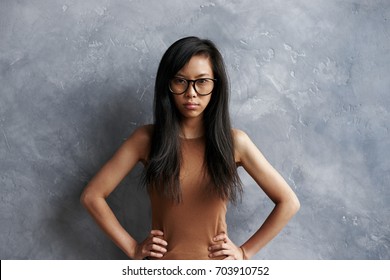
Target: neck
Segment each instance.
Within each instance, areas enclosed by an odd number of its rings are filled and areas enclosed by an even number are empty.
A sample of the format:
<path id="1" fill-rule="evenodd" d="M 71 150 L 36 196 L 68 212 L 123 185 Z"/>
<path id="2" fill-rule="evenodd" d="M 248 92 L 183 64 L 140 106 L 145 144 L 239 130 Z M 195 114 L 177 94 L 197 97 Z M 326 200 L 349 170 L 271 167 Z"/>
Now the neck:
<path id="1" fill-rule="evenodd" d="M 182 120 L 181 125 L 180 123 L 181 132 L 180 136 L 187 139 L 196 138 L 200 137 L 204 135 L 204 129 L 202 119 L 184 119 L 186 120 Z"/>

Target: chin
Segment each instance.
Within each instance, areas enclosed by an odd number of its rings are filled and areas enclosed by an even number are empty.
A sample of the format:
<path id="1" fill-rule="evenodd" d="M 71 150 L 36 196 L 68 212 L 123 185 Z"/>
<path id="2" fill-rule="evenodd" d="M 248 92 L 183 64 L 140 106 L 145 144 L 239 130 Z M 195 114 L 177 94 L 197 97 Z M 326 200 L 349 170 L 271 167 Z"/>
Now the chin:
<path id="1" fill-rule="evenodd" d="M 190 112 L 186 111 L 187 112 L 181 112 L 181 114 L 183 117 L 184 118 L 198 118 L 203 116 L 203 112 L 199 112 L 191 111 Z"/>

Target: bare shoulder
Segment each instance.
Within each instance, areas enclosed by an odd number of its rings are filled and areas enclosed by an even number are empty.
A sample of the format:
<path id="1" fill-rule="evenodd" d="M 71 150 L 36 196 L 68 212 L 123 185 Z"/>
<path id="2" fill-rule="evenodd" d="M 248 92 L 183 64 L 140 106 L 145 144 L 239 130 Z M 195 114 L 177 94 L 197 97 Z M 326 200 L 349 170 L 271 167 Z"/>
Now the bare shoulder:
<path id="1" fill-rule="evenodd" d="M 248 135 L 243 131 L 239 129 L 234 128 L 233 127 L 232 132 L 235 150 L 241 150 L 243 147 L 244 149 L 246 145 L 251 142 L 251 141 Z"/>
<path id="2" fill-rule="evenodd" d="M 154 126 L 152 125 L 143 125 L 134 130 L 134 131 L 127 139 L 123 145 L 123 149 L 127 150 L 129 152 L 133 153 L 138 154 L 139 160 L 142 161 L 146 161 L 149 154 L 152 136 L 153 134 L 153 130 Z"/>
<path id="3" fill-rule="evenodd" d="M 235 159 L 238 164 L 241 164 L 243 159 L 246 155 L 248 153 L 248 149 L 253 146 L 253 144 L 247 133 L 239 129 L 232 129 L 232 134 L 233 138 L 234 146 Z"/>
<path id="4" fill-rule="evenodd" d="M 129 138 L 133 138 L 139 141 L 145 142 L 149 143 L 151 140 L 153 132 L 154 126 L 155 125 L 149 124 L 148 125 L 144 125 L 137 128 L 132 134 Z"/>

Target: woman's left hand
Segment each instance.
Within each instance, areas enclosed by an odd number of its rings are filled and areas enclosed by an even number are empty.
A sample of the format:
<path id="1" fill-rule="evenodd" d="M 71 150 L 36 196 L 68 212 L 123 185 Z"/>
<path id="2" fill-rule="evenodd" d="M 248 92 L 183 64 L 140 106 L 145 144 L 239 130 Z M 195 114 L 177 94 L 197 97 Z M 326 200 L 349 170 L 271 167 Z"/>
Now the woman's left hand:
<path id="1" fill-rule="evenodd" d="M 223 241 L 223 243 L 216 244 L 209 247 L 209 251 L 210 251 L 209 257 L 213 258 L 214 257 L 225 256 L 224 260 L 242 260 L 244 259 L 243 252 L 241 248 L 236 246 L 228 237 L 226 233 L 221 233 L 216 236 L 213 239 L 214 242 L 218 242 Z"/>

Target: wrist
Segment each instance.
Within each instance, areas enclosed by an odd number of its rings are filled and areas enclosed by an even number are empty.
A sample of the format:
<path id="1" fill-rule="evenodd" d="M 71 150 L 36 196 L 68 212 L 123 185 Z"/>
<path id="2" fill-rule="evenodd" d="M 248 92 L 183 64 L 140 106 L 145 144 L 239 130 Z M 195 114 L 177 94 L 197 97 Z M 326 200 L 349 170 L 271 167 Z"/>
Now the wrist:
<path id="1" fill-rule="evenodd" d="M 138 257 L 136 255 L 137 253 L 137 248 L 138 244 L 135 242 L 133 243 L 131 243 L 125 251 L 124 249 L 124 251 L 129 258 L 134 260 Z"/>
<path id="2" fill-rule="evenodd" d="M 241 246 L 239 247 L 242 253 L 242 260 L 248 260 L 248 258 L 244 248 L 242 247 L 244 246 Z"/>

